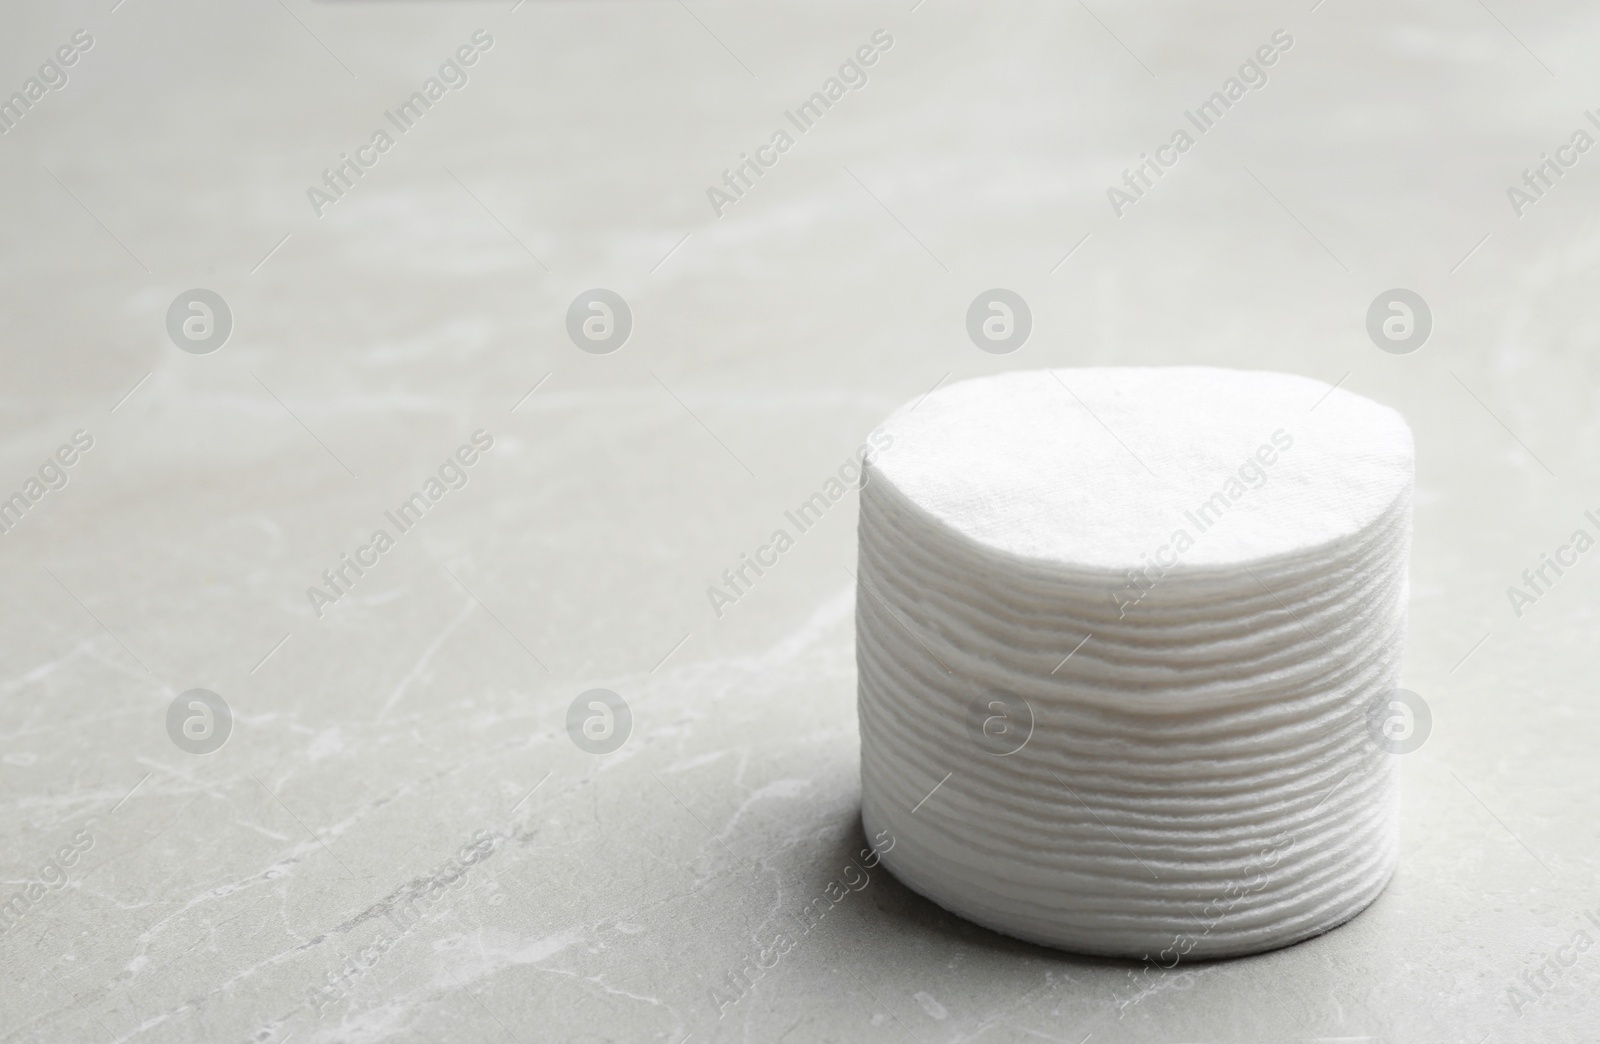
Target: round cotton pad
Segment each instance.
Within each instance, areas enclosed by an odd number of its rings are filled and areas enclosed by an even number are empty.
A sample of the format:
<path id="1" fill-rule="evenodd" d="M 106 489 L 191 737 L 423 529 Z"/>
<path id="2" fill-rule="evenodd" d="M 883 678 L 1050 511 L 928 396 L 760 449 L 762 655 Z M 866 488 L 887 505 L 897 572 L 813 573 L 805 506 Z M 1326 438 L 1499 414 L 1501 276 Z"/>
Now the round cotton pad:
<path id="1" fill-rule="evenodd" d="M 882 858 L 905 883 L 952 910 L 1012 935 L 1080 951 L 1138 957 L 1177 947 L 1185 958 L 1255 952 L 1327 930 L 1371 903 L 1393 871 L 1396 852 L 1396 770 L 1370 729 L 1370 708 L 1397 684 L 1404 629 L 1413 460 L 1410 431 L 1395 411 L 1304 377 L 1200 368 L 1028 371 L 957 383 L 897 411 L 882 426 L 862 484 L 857 618 L 864 826 L 896 838 Z"/>
<path id="2" fill-rule="evenodd" d="M 950 385 L 891 415 L 880 428 L 898 447 L 873 464 L 876 472 L 932 517 L 983 546 L 1009 554 L 1108 570 L 1136 567 L 1171 532 L 1187 525 L 1198 539 L 1183 559 L 1188 568 L 1245 563 L 1313 550 L 1368 526 L 1413 480 L 1410 430 L 1395 411 L 1311 379 L 1286 374 L 1193 367 L 1166 368 L 1107 368 L 1016 372 Z"/>

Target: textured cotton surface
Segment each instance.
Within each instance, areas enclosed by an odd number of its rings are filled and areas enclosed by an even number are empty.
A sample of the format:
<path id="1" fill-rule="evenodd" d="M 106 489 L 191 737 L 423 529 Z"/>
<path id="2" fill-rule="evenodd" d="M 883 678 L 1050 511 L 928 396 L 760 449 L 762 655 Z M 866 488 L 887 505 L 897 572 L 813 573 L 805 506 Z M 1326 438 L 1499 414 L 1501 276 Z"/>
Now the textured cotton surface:
<path id="1" fill-rule="evenodd" d="M 1413 479 L 1410 431 L 1395 411 L 1314 380 L 1286 374 L 1193 367 L 1071 369 L 1017 372 L 953 384 L 897 411 L 881 427 L 899 443 L 919 450 L 886 454 L 877 470 L 922 509 L 962 534 L 997 550 L 1079 566 L 1118 569 L 1134 566 L 1219 492 L 1228 524 L 1211 530 L 1185 558 L 1190 567 L 1247 562 L 1306 552 L 1368 526 Z M 1238 479 L 1237 497 L 1223 491 L 1230 478 Z"/>
<path id="2" fill-rule="evenodd" d="M 1397 849 L 1395 760 L 1373 742 L 1368 709 L 1398 681 L 1405 624 L 1412 479 L 1410 430 L 1394 411 L 1311 380 L 1276 374 L 1185 368 L 1021 372 L 957 384 L 898 410 L 882 427 L 892 447 L 871 464 L 862 490 L 857 642 L 865 828 L 901 839 L 884 860 L 905 883 L 955 912 L 1015 936 L 1080 951 L 1133 957 L 1233 955 L 1284 945 L 1334 927 L 1372 902 L 1394 871 Z M 1020 696 L 1032 725 L 1019 749 L 996 752 L 980 743 L 970 722 L 1003 707 L 1008 729 Z"/>

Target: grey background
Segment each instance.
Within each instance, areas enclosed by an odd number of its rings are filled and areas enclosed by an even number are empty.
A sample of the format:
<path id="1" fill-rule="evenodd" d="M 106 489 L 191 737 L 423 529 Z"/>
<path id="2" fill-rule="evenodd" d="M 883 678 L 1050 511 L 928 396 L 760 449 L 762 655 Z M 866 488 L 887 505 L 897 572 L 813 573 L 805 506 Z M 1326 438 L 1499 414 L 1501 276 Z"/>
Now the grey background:
<path id="1" fill-rule="evenodd" d="M 95 445 L 0 543 L 0 899 L 25 886 L 81 830 L 93 845 L 0 942 L 1 1041 L 975 1041 L 1592 1041 L 1600 949 L 1586 952 L 1519 1015 L 1507 992 L 1597 917 L 1594 670 L 1600 554 L 1590 553 L 1519 619 L 1505 591 L 1597 509 L 1597 151 L 1518 217 L 1505 191 L 1600 105 L 1595 8 L 1553 3 L 950 4 L 521 3 L 413 5 L 106 1 L 8 9 L 0 36 L 0 93 L 9 94 L 80 27 L 95 45 L 0 142 L 1 495 L 9 496 L 80 427 Z M 714 994 L 840 876 L 860 838 L 852 634 L 854 495 L 838 505 L 720 618 L 704 592 L 845 461 L 879 417 L 942 382 L 1016 367 L 1199 363 L 1303 372 L 1398 407 L 1415 426 L 1419 465 L 1407 686 L 1430 703 L 1434 733 L 1404 764 L 1404 848 L 1399 876 L 1369 912 L 1325 937 L 1256 958 L 1178 967 L 1136 1002 L 1138 965 L 1080 959 L 1003 939 L 943 914 L 878 870 L 720 1016 Z M 1254 91 L 1120 219 L 1104 192 L 1280 27 L 1296 42 Z M 719 219 L 704 193 L 880 27 L 896 41 L 854 90 Z M 480 27 L 495 43 L 453 91 L 319 219 L 305 192 Z M 342 600 L 314 616 L 305 592 L 481 427 L 495 446 Z M 386 906 L 458 875 L 413 926 L 316 1017 L 307 993 L 374 942 Z M 190 687 L 218 691 L 234 711 L 233 735 L 216 755 L 188 756 L 167 738 L 166 705 Z M 1410 356 L 1379 352 L 1364 330 L 1368 303 L 1391 286 L 1416 290 L 1434 312 L 1430 341 Z M 632 735 L 615 755 L 585 755 L 566 734 L 565 708 L 588 688 L 616 690 L 632 707 Z M 635 325 L 622 351 L 590 356 L 565 336 L 567 304 L 597 285 L 624 295 Z M 979 352 L 964 329 L 971 298 L 999 285 L 1028 300 L 1034 331 L 1011 356 Z M 166 339 L 166 308 L 190 286 L 221 293 L 235 324 L 221 351 L 191 356 Z"/>

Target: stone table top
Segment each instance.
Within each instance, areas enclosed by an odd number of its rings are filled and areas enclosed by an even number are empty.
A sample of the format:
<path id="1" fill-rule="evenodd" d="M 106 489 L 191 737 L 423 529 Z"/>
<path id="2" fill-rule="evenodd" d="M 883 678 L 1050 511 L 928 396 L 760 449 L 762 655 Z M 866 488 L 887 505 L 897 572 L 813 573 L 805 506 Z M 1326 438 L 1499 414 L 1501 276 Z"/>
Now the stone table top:
<path id="1" fill-rule="evenodd" d="M 1600 15 L 1585 5 L 1192 4 L 716 3 L 211 4 L 100 0 L 17 8 L 0 34 L 0 323 L 0 578 L 0 1042 L 624 1041 L 1513 1042 L 1591 1042 L 1600 975 L 1595 680 L 1600 560 L 1574 533 L 1600 537 L 1597 175 Z M 1400 408 L 1417 434 L 1418 476 L 1406 684 L 1431 707 L 1432 734 L 1405 758 L 1402 867 L 1383 897 L 1349 925 L 1278 953 L 1170 968 L 1081 958 L 1008 940 L 952 917 L 863 862 L 853 652 L 854 491 L 800 530 L 784 514 L 828 486 L 882 416 L 944 382 L 1015 368 L 1197 363 L 1300 372 Z M 995 287 L 1027 302 L 1032 331 L 1014 352 L 982 351 L 967 331 L 968 306 Z M 725 579 L 784 529 L 793 538 L 759 576 Z M 1381 332 L 1391 289 L 1424 301 L 1411 323 Z"/>

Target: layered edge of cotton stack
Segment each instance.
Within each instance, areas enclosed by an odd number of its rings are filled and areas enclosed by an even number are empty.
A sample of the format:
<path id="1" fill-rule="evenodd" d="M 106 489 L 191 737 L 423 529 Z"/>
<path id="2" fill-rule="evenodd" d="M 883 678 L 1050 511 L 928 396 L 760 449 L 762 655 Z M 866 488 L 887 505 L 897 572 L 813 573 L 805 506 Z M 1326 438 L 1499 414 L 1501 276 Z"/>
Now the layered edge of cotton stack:
<path id="1" fill-rule="evenodd" d="M 1187 368 L 1043 371 L 961 382 L 895 413 L 881 427 L 893 447 L 868 465 L 862 484 L 857 629 L 864 827 L 870 837 L 893 836 L 883 861 L 903 882 L 947 909 L 1010 935 L 1080 952 L 1131 957 L 1221 957 L 1279 947 L 1330 929 L 1360 912 L 1384 889 L 1398 859 L 1397 776 L 1393 758 L 1371 741 L 1367 708 L 1398 682 L 1406 614 L 1412 480 L 1410 431 L 1394 411 L 1314 381 L 1283 375 Z M 1150 549 L 1183 525 L 1158 506 L 1168 497 L 1181 509 L 1232 472 L 1257 429 L 1263 446 L 1281 432 L 1276 472 L 1230 504 L 1171 567 L 1149 568 Z M 1003 452 L 1045 460 L 1034 489 L 1027 468 L 994 463 Z M 1001 743 L 974 732 L 987 710 L 998 710 Z M 991 426 L 991 411 L 1002 406 L 1017 416 Z M 1111 488 L 1099 500 L 1079 483 Z M 1078 526 L 1076 511 L 1099 513 Z"/>

